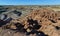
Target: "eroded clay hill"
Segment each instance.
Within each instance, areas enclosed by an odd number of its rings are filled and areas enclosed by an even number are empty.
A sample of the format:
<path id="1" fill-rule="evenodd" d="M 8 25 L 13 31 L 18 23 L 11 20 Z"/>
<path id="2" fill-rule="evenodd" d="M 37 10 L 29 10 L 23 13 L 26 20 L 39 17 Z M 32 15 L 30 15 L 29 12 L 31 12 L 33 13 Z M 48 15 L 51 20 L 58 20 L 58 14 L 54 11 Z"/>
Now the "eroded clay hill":
<path id="1" fill-rule="evenodd" d="M 27 35 L 34 34 L 30 36 L 60 36 L 60 17 L 59 17 L 60 15 L 56 12 L 54 10 L 43 8 L 42 9 L 34 9 L 33 11 L 31 11 L 32 12 L 27 15 L 28 15 L 22 18 L 19 18 L 19 19 L 15 19 L 10 22 L 10 23 L 7 23 L 11 25 L 7 25 L 7 28 L 11 28 L 11 29 L 17 29 L 18 31 L 26 33 Z M 35 34 L 35 35 L 34 35 Z"/>

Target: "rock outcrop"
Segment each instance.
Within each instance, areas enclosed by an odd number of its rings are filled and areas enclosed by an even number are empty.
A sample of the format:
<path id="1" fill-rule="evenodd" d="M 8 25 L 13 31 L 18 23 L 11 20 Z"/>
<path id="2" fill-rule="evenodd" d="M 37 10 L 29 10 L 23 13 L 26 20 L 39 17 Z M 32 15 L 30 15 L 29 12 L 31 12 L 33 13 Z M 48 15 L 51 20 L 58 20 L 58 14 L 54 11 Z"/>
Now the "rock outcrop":
<path id="1" fill-rule="evenodd" d="M 26 35 L 31 35 L 32 33 L 32 36 L 60 36 L 60 32 L 59 34 L 60 29 L 60 25 L 59 21 L 60 23 L 59 17 L 60 15 L 56 12 L 53 10 L 45 8 L 41 8 L 39 9 L 35 9 L 32 11 L 26 16 L 22 18 L 12 20 L 9 24 L 8 22 L 9 25 L 4 26 L 9 29 L 14 29 L 20 32 L 26 33 Z M 15 27 L 12 27 L 13 26 Z M 34 35 L 35 34 L 37 35 Z"/>

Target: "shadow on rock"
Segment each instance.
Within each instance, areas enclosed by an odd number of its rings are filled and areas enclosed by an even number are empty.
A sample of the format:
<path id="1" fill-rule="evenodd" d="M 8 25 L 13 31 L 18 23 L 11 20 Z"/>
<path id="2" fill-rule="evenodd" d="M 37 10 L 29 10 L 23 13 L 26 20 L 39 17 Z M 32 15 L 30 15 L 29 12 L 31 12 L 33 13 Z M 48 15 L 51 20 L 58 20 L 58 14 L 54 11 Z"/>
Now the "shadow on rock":
<path id="1" fill-rule="evenodd" d="M 6 19 L 5 21 L 0 19 L 0 27 L 7 24 L 8 23 L 13 19 L 11 18 Z"/>
<path id="2" fill-rule="evenodd" d="M 18 15 L 16 16 L 21 16 L 22 13 L 16 10 L 12 11 L 16 14 Z"/>
<path id="3" fill-rule="evenodd" d="M 37 20 L 30 19 L 29 18 L 27 22 L 30 23 L 28 24 L 33 26 L 32 28 L 30 25 L 30 28 L 34 29 L 38 29 L 42 26 L 40 25 L 39 25 Z"/>

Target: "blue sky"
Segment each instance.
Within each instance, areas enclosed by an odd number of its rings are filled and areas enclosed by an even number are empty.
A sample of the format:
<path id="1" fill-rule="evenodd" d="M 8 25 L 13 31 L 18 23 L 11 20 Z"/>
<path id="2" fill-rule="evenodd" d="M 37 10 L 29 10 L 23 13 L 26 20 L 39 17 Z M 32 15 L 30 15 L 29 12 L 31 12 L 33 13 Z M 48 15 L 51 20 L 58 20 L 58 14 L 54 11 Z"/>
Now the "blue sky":
<path id="1" fill-rule="evenodd" d="M 0 0 L 0 5 L 60 5 L 60 0 Z"/>

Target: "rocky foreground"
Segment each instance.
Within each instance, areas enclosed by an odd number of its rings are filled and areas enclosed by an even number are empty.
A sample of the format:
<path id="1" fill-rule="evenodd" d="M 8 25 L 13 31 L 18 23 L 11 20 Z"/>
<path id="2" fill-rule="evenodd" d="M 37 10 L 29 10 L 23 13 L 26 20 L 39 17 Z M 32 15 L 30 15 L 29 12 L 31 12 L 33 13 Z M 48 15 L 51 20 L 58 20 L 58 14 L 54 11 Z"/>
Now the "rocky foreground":
<path id="1" fill-rule="evenodd" d="M 7 24 L 2 26 L 3 29 L 4 29 L 4 32 L 1 31 L 0 35 L 1 34 L 1 36 L 3 36 L 3 35 L 5 32 L 5 31 L 7 36 L 60 36 L 60 15 L 59 15 L 60 13 L 57 12 L 51 9 L 47 9 L 47 8 L 39 8 L 39 9 L 34 9 L 27 15 L 21 18 L 18 18 L 18 19 L 14 19 L 9 22 L 9 23 L 7 23 Z M 8 33 L 10 33 L 8 34 Z M 2 20 L 1 20 L 2 21 Z M 10 34 L 10 35 L 9 35 Z"/>

